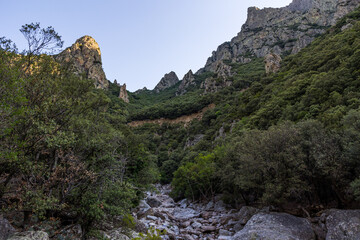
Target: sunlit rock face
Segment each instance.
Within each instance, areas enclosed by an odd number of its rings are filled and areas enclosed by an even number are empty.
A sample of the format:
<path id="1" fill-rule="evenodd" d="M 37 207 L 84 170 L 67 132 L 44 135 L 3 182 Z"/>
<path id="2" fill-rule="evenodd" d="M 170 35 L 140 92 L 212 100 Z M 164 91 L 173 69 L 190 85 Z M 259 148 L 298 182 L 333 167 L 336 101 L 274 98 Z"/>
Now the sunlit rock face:
<path id="1" fill-rule="evenodd" d="M 98 44 L 92 37 L 88 36 L 83 36 L 75 42 L 72 46 L 65 49 L 65 50 L 55 57 L 57 61 L 61 62 L 70 63 L 74 69 L 74 72 L 78 74 L 85 74 L 86 77 L 94 80 L 94 83 L 97 88 L 107 89 L 109 84 L 105 74 L 102 67 L 101 52 Z"/>
<path id="2" fill-rule="evenodd" d="M 177 83 L 179 82 L 179 80 L 175 72 L 171 71 L 171 72 L 164 75 L 164 76 L 156 86 L 154 89 L 155 92 L 159 93 L 161 91 L 173 86 Z"/>
<path id="3" fill-rule="evenodd" d="M 226 42 L 219 46 L 217 50 L 213 52 L 211 57 L 209 57 L 204 67 L 196 73 L 201 73 L 207 71 L 218 73 L 219 61 L 236 62 L 243 63 L 248 62 L 251 57 L 263 57 L 271 52 L 279 55 L 296 53 L 309 44 L 319 35 L 324 33 L 327 27 L 334 25 L 338 19 L 355 9 L 359 5 L 360 0 L 294 0 L 289 6 L 281 8 L 267 8 L 261 9 L 254 7 L 248 8 L 248 15 L 246 23 L 242 27 L 240 33 L 229 42 Z"/>

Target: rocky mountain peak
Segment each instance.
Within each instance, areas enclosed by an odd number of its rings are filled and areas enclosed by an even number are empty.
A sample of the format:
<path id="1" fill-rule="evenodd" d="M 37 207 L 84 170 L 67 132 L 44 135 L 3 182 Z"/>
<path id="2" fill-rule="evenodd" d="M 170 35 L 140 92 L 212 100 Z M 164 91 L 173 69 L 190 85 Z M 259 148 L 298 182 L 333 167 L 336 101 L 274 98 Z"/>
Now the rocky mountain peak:
<path id="1" fill-rule="evenodd" d="M 154 89 L 154 91 L 158 93 L 159 92 L 163 90 L 173 86 L 177 83 L 179 82 L 179 80 L 175 72 L 171 71 L 171 72 L 164 75 L 164 76 L 156 86 Z"/>
<path id="2" fill-rule="evenodd" d="M 56 60 L 60 62 L 71 63 L 73 64 L 74 72 L 78 74 L 82 74 L 85 73 L 86 77 L 94 80 L 95 87 L 104 89 L 108 88 L 108 82 L 105 74 L 102 67 L 102 64 L 100 48 L 98 44 L 95 39 L 90 36 L 83 36 L 77 40 L 72 46 L 67 48 L 62 52 L 56 56 Z"/>
<path id="3" fill-rule="evenodd" d="M 353 10 L 359 5 L 360 0 L 294 0 L 289 6 L 280 8 L 268 8 L 260 9 L 256 7 L 250 7 L 248 10 L 247 22 L 241 27 L 241 31 L 230 42 L 226 42 L 219 46 L 208 59 L 204 68 L 200 70 L 196 73 L 200 73 L 208 71 L 218 73 L 219 62 L 226 61 L 242 63 L 247 62 L 253 57 L 263 57 L 272 52 L 279 55 L 296 53 L 309 44 L 319 35 L 324 33 L 327 28 L 335 24 L 337 20 Z"/>
<path id="4" fill-rule="evenodd" d="M 178 89 L 176 93 L 176 95 L 182 95 L 186 93 L 188 88 L 191 86 L 192 86 L 196 85 L 195 78 L 194 74 L 193 74 L 192 70 L 189 70 L 188 73 L 185 74 Z"/>

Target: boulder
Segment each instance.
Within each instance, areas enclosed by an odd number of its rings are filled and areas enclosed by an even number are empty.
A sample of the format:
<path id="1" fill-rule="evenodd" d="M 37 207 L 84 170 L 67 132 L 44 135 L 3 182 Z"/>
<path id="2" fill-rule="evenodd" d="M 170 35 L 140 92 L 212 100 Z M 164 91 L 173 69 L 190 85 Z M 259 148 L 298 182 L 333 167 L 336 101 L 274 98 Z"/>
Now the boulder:
<path id="1" fill-rule="evenodd" d="M 200 215 L 201 214 L 193 209 L 188 208 L 182 209 L 184 208 L 175 208 L 172 214 L 174 217 L 174 218 L 179 220 L 180 221 L 184 221 L 188 220 L 192 218 L 199 217 Z"/>
<path id="2" fill-rule="evenodd" d="M 154 197 L 149 197 L 146 199 L 146 203 L 151 207 L 157 207 L 161 206 L 162 203 L 158 198 Z"/>
<path id="3" fill-rule="evenodd" d="M 243 206 L 240 210 L 239 212 L 234 214 L 234 217 L 240 224 L 245 225 L 252 216 L 258 212 L 259 212 L 259 210 L 253 207 L 247 206 Z"/>
<path id="4" fill-rule="evenodd" d="M 5 240 L 14 233 L 15 233 L 15 229 L 12 226 L 8 221 L 8 220 L 4 218 L 2 217 L 4 216 L 0 215 L 0 240 Z"/>
<path id="5" fill-rule="evenodd" d="M 231 239 L 234 240 L 250 240 L 254 239 L 265 240 L 315 240 L 316 237 L 313 231 L 310 223 L 307 219 L 301 218 L 296 217 L 285 213 L 257 213 L 249 220 L 244 228 L 239 232 L 234 235 Z"/>
<path id="6" fill-rule="evenodd" d="M 341 239 L 352 240 L 356 240 L 360 239 L 360 210 L 342 210 L 332 209 L 328 211 L 326 219 L 326 227 L 328 231 L 326 235 L 326 240 L 336 240 Z"/>
<path id="7" fill-rule="evenodd" d="M 6 240 L 49 240 L 49 237 L 47 233 L 42 231 L 25 231 L 27 232 L 22 232 L 16 233 L 11 237 Z"/>

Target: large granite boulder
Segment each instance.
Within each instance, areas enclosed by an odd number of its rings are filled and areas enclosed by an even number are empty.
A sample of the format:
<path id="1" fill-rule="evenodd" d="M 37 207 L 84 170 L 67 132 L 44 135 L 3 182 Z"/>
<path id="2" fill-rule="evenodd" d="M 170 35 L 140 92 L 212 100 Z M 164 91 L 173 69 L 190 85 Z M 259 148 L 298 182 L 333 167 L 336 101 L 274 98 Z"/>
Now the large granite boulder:
<path id="1" fill-rule="evenodd" d="M 326 240 L 360 240 L 360 210 L 342 210 L 332 209 L 328 211 L 326 219 L 326 225 L 327 231 Z"/>
<path id="2" fill-rule="evenodd" d="M 305 219 L 296 217 L 285 213 L 258 213 L 253 216 L 247 223 L 243 229 L 235 234 L 231 239 L 234 240 L 315 240 L 316 238 L 309 221 Z"/>

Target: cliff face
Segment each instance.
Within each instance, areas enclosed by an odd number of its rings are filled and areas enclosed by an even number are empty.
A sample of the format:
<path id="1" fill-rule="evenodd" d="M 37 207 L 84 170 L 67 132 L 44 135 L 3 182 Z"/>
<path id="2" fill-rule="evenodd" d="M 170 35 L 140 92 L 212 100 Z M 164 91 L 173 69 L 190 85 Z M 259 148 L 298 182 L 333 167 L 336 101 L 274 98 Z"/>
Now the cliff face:
<path id="1" fill-rule="evenodd" d="M 242 27 L 240 33 L 229 42 L 222 43 L 207 61 L 204 68 L 200 69 L 198 73 L 208 71 L 218 73 L 219 62 L 225 60 L 242 63 L 250 60 L 250 57 L 263 57 L 271 52 L 280 55 L 287 53 L 295 54 L 314 40 L 314 38 L 320 34 L 324 33 L 326 28 L 335 24 L 337 20 L 354 9 L 359 5 L 360 0 L 294 0 L 289 6 L 281 8 L 269 8 L 259 9 L 251 6 L 248 10 L 248 15 L 246 23 Z"/>
<path id="2" fill-rule="evenodd" d="M 81 74 L 85 73 L 86 77 L 94 80 L 94 83 L 97 88 L 108 89 L 108 82 L 105 74 L 102 67 L 101 54 L 100 49 L 98 44 L 92 37 L 88 36 L 84 36 L 79 39 L 70 47 L 66 49 L 54 58 L 59 62 L 72 63 L 75 73 Z"/>
<path id="3" fill-rule="evenodd" d="M 164 75 L 164 76 L 156 86 L 154 89 L 154 91 L 158 93 L 163 90 L 173 86 L 177 83 L 179 82 L 179 80 L 175 72 L 171 71 L 170 73 Z"/>

